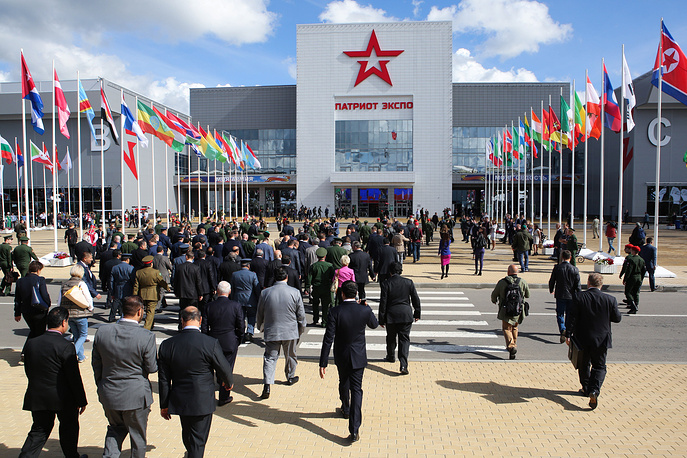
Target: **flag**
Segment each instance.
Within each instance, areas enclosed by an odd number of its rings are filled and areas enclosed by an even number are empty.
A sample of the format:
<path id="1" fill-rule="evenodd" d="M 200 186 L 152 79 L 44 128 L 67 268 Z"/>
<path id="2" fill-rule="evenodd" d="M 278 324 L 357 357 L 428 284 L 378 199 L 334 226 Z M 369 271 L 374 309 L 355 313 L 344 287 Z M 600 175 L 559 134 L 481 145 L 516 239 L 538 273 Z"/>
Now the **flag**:
<path id="1" fill-rule="evenodd" d="M 167 109 L 166 114 L 168 119 L 175 125 L 185 131 L 186 136 L 185 143 L 191 145 L 200 145 L 200 134 L 194 126 L 190 125 L 174 114 Z"/>
<path id="2" fill-rule="evenodd" d="M 514 126 L 511 128 L 512 132 L 513 154 L 515 158 L 520 159 L 521 144 L 519 140 L 519 134 L 518 130 L 519 129 Z"/>
<path id="3" fill-rule="evenodd" d="M 68 139 L 70 138 L 69 132 L 67 126 L 67 122 L 71 114 L 66 99 L 56 72 L 54 69 L 54 102 L 57 109 L 60 132 Z"/>
<path id="4" fill-rule="evenodd" d="M 678 44 L 673 38 L 664 24 L 662 22 L 662 35 L 653 71 L 652 80 L 652 84 L 657 87 L 659 77 L 658 72 L 660 64 L 662 67 L 662 91 L 671 96 L 683 104 L 687 105 L 687 58 Z"/>
<path id="5" fill-rule="evenodd" d="M 136 180 L 138 180 L 138 176 L 135 159 L 134 152 L 134 148 L 137 143 L 135 142 L 129 141 L 127 142 L 128 148 L 128 154 L 125 149 L 123 159 L 125 163 L 129 168 L 133 175 Z"/>
<path id="6" fill-rule="evenodd" d="M 261 168 L 261 164 L 253 151 L 250 146 L 246 143 L 246 146 L 251 157 L 250 159 L 251 161 L 251 167 L 254 169 L 259 169 Z"/>
<path id="7" fill-rule="evenodd" d="M 16 152 L 16 158 L 17 166 L 21 169 L 24 165 L 24 158 L 23 154 L 19 145 L 15 142 Z"/>
<path id="8" fill-rule="evenodd" d="M 62 165 L 59 160 L 58 157 L 57 147 L 55 146 L 53 157 L 52 156 L 51 161 L 52 163 L 57 165 L 58 171 L 58 172 L 62 170 Z M 45 145 L 44 148 L 45 150 Z"/>
<path id="9" fill-rule="evenodd" d="M 38 92 L 26 63 L 22 51 L 21 56 L 22 82 L 22 99 L 28 99 L 31 103 L 31 120 L 34 130 L 41 135 L 44 133 L 43 119 L 43 102 Z"/>
<path id="10" fill-rule="evenodd" d="M 604 126 L 615 132 L 620 132 L 622 119 L 618 103 L 604 63 L 603 65 L 604 79 L 603 100 L 605 115 Z"/>
<path id="11" fill-rule="evenodd" d="M 686 168 L 687 166 L 687 151 L 686 151 L 683 157 L 683 163 L 684 161 Z"/>
<path id="12" fill-rule="evenodd" d="M 69 154 L 69 150 L 67 146 L 67 152 L 65 157 L 61 163 L 61 169 L 66 170 L 67 172 L 73 168 L 71 159 Z"/>
<path id="13" fill-rule="evenodd" d="M 550 146 L 550 115 L 548 110 L 544 109 L 543 111 L 542 128 L 543 129 L 542 136 L 546 145 L 548 150 Z"/>
<path id="14" fill-rule="evenodd" d="M 203 154 L 208 160 L 216 160 L 223 153 L 218 149 L 217 144 L 213 137 L 199 126 L 199 130 L 201 134 L 201 143 L 200 147 Z"/>
<path id="15" fill-rule="evenodd" d="M 543 132 L 542 123 L 533 110 L 531 110 L 532 126 L 532 136 L 534 140 L 541 143 L 543 140 Z"/>
<path id="16" fill-rule="evenodd" d="M 635 124 L 633 117 L 633 110 L 636 104 L 636 99 L 631 74 L 624 55 L 624 53 L 622 58 L 623 64 L 624 94 L 626 104 L 625 121 L 625 128 L 626 132 L 630 132 L 634 128 Z"/>
<path id="17" fill-rule="evenodd" d="M 144 148 L 148 146 L 148 140 L 140 126 L 136 121 L 125 100 L 122 93 L 121 112 L 124 119 L 124 127 L 125 131 L 131 135 L 135 135 Z"/>
<path id="18" fill-rule="evenodd" d="M 157 114 L 162 123 L 161 127 L 169 130 L 173 137 L 171 145 L 170 145 L 175 151 L 180 152 L 182 151 L 185 143 L 186 135 L 186 131 L 170 121 L 165 115 L 160 112 L 157 108 L 153 107 L 153 111 Z"/>
<path id="19" fill-rule="evenodd" d="M 174 142 L 174 134 L 172 131 L 160 117 L 157 112 L 152 109 L 139 100 L 137 104 L 138 122 L 143 132 L 149 133 L 157 137 L 169 146 L 172 146 Z"/>
<path id="20" fill-rule="evenodd" d="M 527 117 L 525 116 L 524 124 L 525 134 L 525 139 L 527 143 L 530 147 L 534 158 L 538 158 L 538 150 L 534 141 L 534 133 L 529 124 Z M 531 116 L 534 116 L 534 114 L 531 109 Z"/>
<path id="21" fill-rule="evenodd" d="M 227 137 L 223 132 L 221 135 L 223 140 L 224 140 L 227 145 L 227 151 L 229 154 L 229 158 L 235 166 L 237 162 L 236 151 L 236 146 L 231 136 Z"/>
<path id="22" fill-rule="evenodd" d="M 216 141 L 220 147 L 222 153 L 218 160 L 223 163 L 228 161 L 230 148 L 228 144 L 222 136 L 221 134 L 215 131 L 214 135 Z"/>
<path id="23" fill-rule="evenodd" d="M 569 143 L 570 122 L 570 118 L 572 113 L 568 104 L 564 97 L 560 95 L 560 114 L 561 118 L 560 123 L 555 116 L 555 113 L 551 110 L 553 114 L 552 118 L 559 127 L 556 132 L 552 132 L 551 139 L 563 145 L 568 145 Z"/>
<path id="24" fill-rule="evenodd" d="M 44 144 L 43 147 L 43 151 L 32 142 L 34 141 L 30 141 L 30 150 L 31 160 L 45 165 L 47 167 L 52 171 L 52 166 L 53 168 L 52 162 Z"/>
<path id="25" fill-rule="evenodd" d="M 598 94 L 588 77 L 587 78 L 587 102 L 586 106 L 588 122 L 587 123 L 587 131 L 586 133 L 587 137 L 592 137 L 598 140 L 600 138 L 601 130 L 600 105 L 600 99 Z"/>
<path id="26" fill-rule="evenodd" d="M 5 159 L 7 164 L 12 164 L 12 160 L 14 153 L 12 150 L 11 146 L 6 139 L 4 139 L 0 134 L 0 157 Z"/>
<path id="27" fill-rule="evenodd" d="M 580 100 L 578 96 L 577 92 L 575 92 L 574 124 L 574 135 L 578 142 L 586 140 L 586 112 L 584 106 Z"/>
<path id="28" fill-rule="evenodd" d="M 113 139 L 116 145 L 119 145 L 119 139 L 110 108 L 109 104 L 106 97 L 104 90 L 102 86 L 102 79 L 101 84 L 100 90 L 101 94 L 101 118 L 109 128 Z M 100 135 L 105 135 L 102 131 Z"/>
<path id="29" fill-rule="evenodd" d="M 90 128 L 94 139 L 96 136 L 95 127 L 94 129 L 93 121 L 95 117 L 94 111 L 88 99 L 85 91 L 82 85 L 79 79 L 78 86 L 78 99 L 79 109 L 80 113 L 85 113 Z"/>

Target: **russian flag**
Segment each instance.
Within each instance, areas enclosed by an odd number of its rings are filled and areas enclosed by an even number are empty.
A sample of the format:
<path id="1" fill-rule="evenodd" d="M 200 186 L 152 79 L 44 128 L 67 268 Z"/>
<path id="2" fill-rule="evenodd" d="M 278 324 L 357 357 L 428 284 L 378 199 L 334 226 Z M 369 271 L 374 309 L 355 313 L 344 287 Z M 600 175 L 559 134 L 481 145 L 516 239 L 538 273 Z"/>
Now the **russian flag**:
<path id="1" fill-rule="evenodd" d="M 28 99 L 31 103 L 31 112 L 32 124 L 35 131 L 41 135 L 44 133 L 43 119 L 43 103 L 31 75 L 26 63 L 22 51 L 21 56 L 22 78 L 22 99 Z"/>
<path id="2" fill-rule="evenodd" d="M 604 77 L 603 102 L 605 113 L 605 126 L 615 132 L 620 132 L 622 124 L 622 118 L 617 100 L 604 63 L 603 65 Z"/>

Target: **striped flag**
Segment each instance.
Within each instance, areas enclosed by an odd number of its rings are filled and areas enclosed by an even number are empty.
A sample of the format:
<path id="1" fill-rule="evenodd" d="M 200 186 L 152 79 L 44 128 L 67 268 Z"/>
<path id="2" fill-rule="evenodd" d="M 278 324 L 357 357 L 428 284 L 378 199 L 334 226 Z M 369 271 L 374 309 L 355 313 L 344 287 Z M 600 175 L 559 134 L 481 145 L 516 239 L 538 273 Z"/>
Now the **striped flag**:
<path id="1" fill-rule="evenodd" d="M 21 54 L 22 82 L 22 99 L 28 99 L 31 103 L 31 120 L 34 130 L 41 135 L 44 133 L 43 119 L 43 103 L 31 75 L 24 58 L 23 51 Z"/>
<path id="2" fill-rule="evenodd" d="M 141 128 L 134 118 L 132 113 L 128 107 L 122 94 L 121 108 L 121 112 L 124 119 L 124 127 L 125 131 L 131 135 L 135 135 L 143 147 L 148 147 L 148 140 Z"/>
<path id="3" fill-rule="evenodd" d="M 0 135 L 0 157 L 5 159 L 7 164 L 12 164 L 12 160 L 14 153 L 9 142 Z"/>
<path id="4" fill-rule="evenodd" d="M 100 90 L 101 94 L 101 118 L 109 128 L 113 139 L 116 145 L 120 145 L 119 139 L 112 115 L 112 113 L 103 88 L 102 85 L 102 79 L 101 84 Z"/>
<path id="5" fill-rule="evenodd" d="M 95 139 L 96 135 L 95 128 L 94 129 L 93 121 L 95 117 L 94 111 L 88 99 L 85 91 L 79 79 L 78 86 L 78 96 L 79 112 L 85 114 L 90 128 L 93 136 Z"/>
<path id="6" fill-rule="evenodd" d="M 67 126 L 67 123 L 71 114 L 66 99 L 56 72 L 54 69 L 54 102 L 57 109 L 60 132 L 69 140 L 70 136 Z"/>

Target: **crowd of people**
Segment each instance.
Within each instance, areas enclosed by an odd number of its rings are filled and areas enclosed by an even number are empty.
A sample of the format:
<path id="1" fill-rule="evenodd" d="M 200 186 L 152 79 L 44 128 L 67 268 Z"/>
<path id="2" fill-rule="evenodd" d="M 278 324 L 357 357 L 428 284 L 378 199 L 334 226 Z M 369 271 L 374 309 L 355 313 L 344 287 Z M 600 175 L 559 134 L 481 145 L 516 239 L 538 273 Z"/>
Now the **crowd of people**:
<path id="1" fill-rule="evenodd" d="M 260 330 L 264 347 L 262 400 L 271 397 L 279 354 L 285 354 L 284 378 L 287 385 L 297 384 L 297 343 L 308 325 L 304 299 L 312 305 L 312 326 L 326 327 L 320 358 L 320 377 L 325 377 L 331 344 L 339 375 L 340 415 L 349 420 L 349 441 L 358 441 L 362 415 L 362 379 L 366 363 L 365 328 L 386 328 L 386 362 L 399 362 L 399 374 L 408 375 L 411 325 L 422 317 L 420 299 L 412 280 L 402 276 L 404 262 L 419 262 L 422 245 L 436 244 L 443 279 L 448 277 L 455 221 L 449 214 L 429 216 L 424 210 L 402 222 L 393 217 L 371 223 L 354 218 L 344 227 L 335 216 L 294 223 L 287 218 L 279 219 L 279 233 L 273 239 L 263 219 L 246 217 L 239 221 L 205 220 L 196 227 L 177 220 L 167 228 L 160 220 L 128 236 L 116 220 L 94 240 L 90 227 L 79 240 L 73 222 L 64 235 L 74 261 L 68 281 L 63 282 L 54 308 L 38 261 L 24 242 L 12 251 L 10 235 L 0 247 L 0 263 L 5 274 L 1 293 L 11 291 L 13 262 L 22 274 L 15 291 L 15 321 L 24 318 L 30 330 L 22 355 L 29 384 L 23 409 L 32 411 L 34 423 L 22 450 L 23 457 L 37 455 L 51 432 L 55 415 L 61 420 L 60 439 L 65 456 L 77 456 L 78 416 L 85 409 L 86 399 L 78 364 L 88 360 L 83 347 L 88 335 L 88 320 L 102 291 L 111 324 L 100 327 L 93 342 L 92 362 L 99 398 L 109 425 L 105 440 L 105 456 L 117 456 L 129 434 L 133 457 L 146 455 L 146 427 L 153 400 L 148 375 L 158 371 L 160 414 L 164 419 L 179 415 L 184 445 L 190 457 L 203 456 L 215 408 L 232 402 L 233 372 L 240 343 L 252 343 Z M 603 281 L 599 274 L 589 275 L 586 292 L 582 292 L 579 272 L 573 261 L 578 246 L 573 230 L 565 225 L 557 241 L 558 257 L 548 285 L 556 300 L 556 320 L 562 343 L 586 349 L 579 363 L 581 392 L 595 409 L 605 373 L 606 349 L 611 347 L 610 322 L 620 321 L 616 299 L 599 291 Z M 518 328 L 528 313 L 529 285 L 517 274 L 528 271 L 528 257 L 545 235 L 522 218 L 507 218 L 503 230 L 487 217 L 464 217 L 458 222 L 465 243 L 470 243 L 475 262 L 475 275 L 482 275 L 484 253 L 499 241 L 511 244 L 515 261 L 490 295 L 497 309 L 510 359 L 516 359 Z M 648 267 L 636 245 L 628 244 L 628 256 L 620 275 L 625 279 L 628 308 L 636 312 L 639 302 L 639 286 Z M 156 313 L 166 307 L 165 292 L 170 290 L 179 300 L 179 333 L 163 342 L 157 351 L 153 330 Z M 378 315 L 369 307 L 365 290 L 370 281 L 379 281 L 381 290 Z M 29 262 L 17 262 L 13 252 L 20 249 L 28 254 Z M 68 333 L 73 344 L 54 337 Z M 215 377 L 220 386 L 218 402 L 215 398 Z M 98 277 L 91 271 L 98 259 Z"/>

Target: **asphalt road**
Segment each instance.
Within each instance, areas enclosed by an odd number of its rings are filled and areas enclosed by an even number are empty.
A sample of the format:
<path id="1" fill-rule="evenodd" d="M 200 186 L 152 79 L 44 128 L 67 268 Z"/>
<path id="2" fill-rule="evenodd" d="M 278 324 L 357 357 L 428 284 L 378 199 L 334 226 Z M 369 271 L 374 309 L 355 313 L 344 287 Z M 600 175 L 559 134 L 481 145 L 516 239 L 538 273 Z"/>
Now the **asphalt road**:
<path id="1" fill-rule="evenodd" d="M 419 289 L 422 303 L 422 320 L 415 324 L 411 333 L 411 347 L 410 360 L 503 360 L 508 358 L 501 332 L 501 322 L 496 319 L 496 306 L 490 303 L 491 289 L 449 288 L 423 288 Z M 608 362 L 687 362 L 687 335 L 683 331 L 687 323 L 687 292 L 670 293 L 642 293 L 639 315 L 627 315 L 622 305 L 623 318 L 620 324 L 613 324 L 613 347 L 608 354 Z M 555 317 L 555 302 L 552 295 L 541 289 L 532 289 L 530 315 L 520 327 L 517 359 L 521 361 L 565 361 L 567 357 L 567 346 L 560 343 Z M 23 320 L 18 323 L 13 320 L 13 297 L 0 297 L 0 307 L 6 310 L 6 319 L 0 325 L 0 348 L 22 348 L 28 330 Z M 300 358 L 318 358 L 324 329 L 311 326 L 310 308 L 306 299 L 306 312 L 309 325 L 300 342 L 298 353 Z M 169 296 L 170 306 L 156 317 L 155 333 L 159 342 L 175 333 L 177 314 L 176 300 Z M 385 331 L 380 328 L 367 333 L 368 357 L 372 360 L 379 360 L 385 356 Z M 105 323 L 109 310 L 96 307 L 96 312 L 89 322 L 89 333 L 91 340 L 98 327 Z M 262 342 L 258 333 L 254 343 L 242 345 L 239 356 L 262 356 Z M 58 285 L 48 285 L 54 303 L 59 294 Z M 378 290 L 373 289 L 367 296 L 378 297 Z M 613 294 L 620 301 L 624 296 L 618 292 Z M 377 310 L 377 302 L 371 301 L 372 307 Z M 86 343 L 87 355 L 92 346 Z"/>

